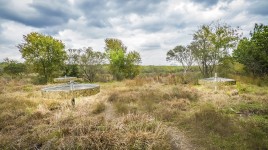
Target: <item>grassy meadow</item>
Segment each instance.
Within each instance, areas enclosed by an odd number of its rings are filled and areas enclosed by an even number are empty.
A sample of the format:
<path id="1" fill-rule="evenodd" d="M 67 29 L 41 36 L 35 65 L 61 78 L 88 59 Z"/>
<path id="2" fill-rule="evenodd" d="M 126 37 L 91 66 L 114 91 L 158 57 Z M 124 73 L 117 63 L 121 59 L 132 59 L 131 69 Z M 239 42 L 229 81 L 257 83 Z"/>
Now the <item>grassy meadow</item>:
<path id="1" fill-rule="evenodd" d="M 40 89 L 49 85 L 33 85 L 28 79 L 12 79 L 0 76 L 0 149 L 138 149 L 157 149 L 155 150 L 169 149 L 268 149 L 268 87 L 264 85 L 254 84 L 247 82 L 242 82 L 244 79 L 237 77 L 237 84 L 229 86 L 220 85 L 216 92 L 212 86 L 197 85 L 197 81 L 198 75 L 193 72 L 189 73 L 187 84 L 183 84 L 181 76 L 173 71 L 171 66 L 170 72 L 164 74 L 160 70 L 158 74 L 150 73 L 153 68 L 143 68 L 143 73 L 139 76 L 132 80 L 126 80 L 119 82 L 96 83 L 102 87 L 100 93 L 87 97 L 77 97 L 74 108 L 69 99 L 47 99 L 42 97 Z"/>

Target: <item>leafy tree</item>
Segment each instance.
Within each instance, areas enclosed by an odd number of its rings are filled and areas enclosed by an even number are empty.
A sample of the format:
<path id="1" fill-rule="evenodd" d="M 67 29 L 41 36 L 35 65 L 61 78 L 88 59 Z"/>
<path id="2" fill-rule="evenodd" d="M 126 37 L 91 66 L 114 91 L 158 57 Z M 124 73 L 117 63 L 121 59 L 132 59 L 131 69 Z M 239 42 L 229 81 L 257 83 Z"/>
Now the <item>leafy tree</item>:
<path id="1" fill-rule="evenodd" d="M 25 43 L 20 44 L 17 46 L 19 49 L 21 53 L 23 58 L 25 59 L 27 64 L 32 64 L 35 72 L 39 73 L 39 77 L 40 76 L 44 78 L 44 82 L 52 81 L 52 78 L 60 74 L 60 73 L 63 68 L 65 59 L 67 58 L 66 53 L 64 50 L 65 47 L 63 43 L 59 40 L 52 38 L 54 37 L 44 35 L 36 32 L 32 32 L 32 33 L 23 36 L 24 42 Z"/>
<path id="2" fill-rule="evenodd" d="M 90 82 L 92 82 L 96 80 L 96 75 L 101 72 L 102 66 L 104 63 L 106 58 L 105 54 L 97 51 L 92 51 L 94 50 L 90 47 L 89 47 L 84 50 L 85 51 L 80 50 L 78 57 L 79 67 L 80 67 L 85 78 Z"/>
<path id="3" fill-rule="evenodd" d="M 120 80 L 124 79 L 125 78 L 133 78 L 138 75 L 140 71 L 140 67 L 137 65 L 142 61 L 138 52 L 134 51 L 127 53 L 127 48 L 120 40 L 116 39 L 109 38 L 105 40 L 106 46 L 105 48 L 108 59 L 110 63 L 109 68 L 110 71 L 113 75 L 115 79 Z"/>
<path id="4" fill-rule="evenodd" d="M 139 53 L 135 51 L 133 51 L 129 52 L 126 56 L 126 60 L 125 67 L 126 68 L 125 75 L 126 78 L 131 78 L 131 79 L 137 76 L 140 72 L 140 66 L 136 65 L 139 64 L 141 61 L 140 55 Z"/>
<path id="5" fill-rule="evenodd" d="M 8 58 L 6 59 L 5 60 L 6 66 L 3 68 L 4 72 L 5 73 L 6 73 L 12 76 L 21 76 L 22 74 L 22 73 L 26 72 L 26 68 L 25 64 L 21 63 L 18 62 L 14 60 L 9 60 Z"/>
<path id="6" fill-rule="evenodd" d="M 195 59 L 199 66 L 199 68 L 204 77 L 207 77 L 211 75 L 213 70 L 214 65 L 213 64 L 213 54 L 212 45 L 210 41 L 209 40 L 210 33 L 210 29 L 208 25 L 203 25 L 198 31 L 194 33 L 194 41 L 190 44 L 192 50 L 193 50 L 192 52 L 195 58 Z"/>
<path id="7" fill-rule="evenodd" d="M 179 62 L 182 66 L 184 71 L 184 79 L 185 77 L 187 72 L 190 68 L 194 62 L 194 58 L 192 54 L 192 51 L 190 46 L 187 47 L 180 45 L 178 46 L 177 46 L 173 49 L 168 51 L 167 54 L 167 58 L 166 56 L 167 61 L 175 61 Z"/>
<path id="8" fill-rule="evenodd" d="M 195 32 L 193 36 L 193 41 L 190 45 L 195 59 L 199 66 L 199 68 L 203 76 L 207 77 L 211 76 L 214 71 L 216 72 L 216 65 L 225 57 L 229 55 L 229 50 L 233 49 L 236 45 L 238 38 L 239 40 L 239 35 L 237 31 L 237 29 L 235 29 L 225 24 L 218 22 L 213 23 L 208 25 L 204 25 Z"/>
<path id="9" fill-rule="evenodd" d="M 259 24 L 255 24 L 254 30 L 250 34 L 251 38 L 244 38 L 240 40 L 237 48 L 234 52 L 233 55 L 235 59 L 235 60 L 244 65 L 245 65 L 247 71 L 248 71 L 254 74 L 252 75 L 257 75 L 261 76 L 266 75 L 268 74 L 268 27 L 267 25 Z"/>
<path id="10" fill-rule="evenodd" d="M 78 77 L 79 75 L 79 67 L 78 65 L 79 61 L 78 63 L 79 55 L 80 51 L 77 49 L 68 49 L 67 54 L 67 59 L 65 67 L 65 71 L 64 71 L 63 75 L 75 77 Z"/>

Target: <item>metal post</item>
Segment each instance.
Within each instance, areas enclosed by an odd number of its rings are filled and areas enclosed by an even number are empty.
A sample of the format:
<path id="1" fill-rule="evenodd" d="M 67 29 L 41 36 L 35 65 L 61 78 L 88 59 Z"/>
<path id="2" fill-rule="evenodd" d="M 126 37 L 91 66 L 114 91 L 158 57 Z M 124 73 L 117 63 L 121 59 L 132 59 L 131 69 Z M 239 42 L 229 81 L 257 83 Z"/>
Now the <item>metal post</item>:
<path id="1" fill-rule="evenodd" d="M 73 107 L 75 107 L 75 100 L 73 92 L 74 88 L 74 81 L 70 81 L 70 90 L 72 98 L 71 101 Z"/>
<path id="2" fill-rule="evenodd" d="M 215 78 L 214 83 L 215 81 L 215 86 L 214 90 L 217 91 L 217 73 L 215 73 L 215 77 L 213 78 Z"/>

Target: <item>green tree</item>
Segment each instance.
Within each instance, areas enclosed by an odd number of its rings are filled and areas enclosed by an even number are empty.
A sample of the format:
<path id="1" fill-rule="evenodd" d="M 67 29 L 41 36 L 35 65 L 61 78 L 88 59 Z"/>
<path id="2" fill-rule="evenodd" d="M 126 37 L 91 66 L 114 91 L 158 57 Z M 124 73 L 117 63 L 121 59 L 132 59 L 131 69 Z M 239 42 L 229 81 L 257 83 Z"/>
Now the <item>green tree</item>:
<path id="1" fill-rule="evenodd" d="M 192 50 L 190 49 L 193 47 L 187 46 L 187 47 L 180 45 L 178 46 L 177 46 L 173 49 L 168 51 L 167 54 L 166 60 L 169 61 L 175 61 L 179 62 L 182 66 L 184 70 L 184 79 L 185 79 L 187 71 L 188 71 L 194 62 L 194 58 L 192 54 Z"/>
<path id="2" fill-rule="evenodd" d="M 211 76 L 214 71 L 216 72 L 216 67 L 221 60 L 225 57 L 229 55 L 229 50 L 234 49 L 239 38 L 239 33 L 238 35 L 237 29 L 235 29 L 231 27 L 226 24 L 218 22 L 214 22 L 214 23 L 208 25 L 204 25 L 199 28 L 198 31 L 195 32 L 193 36 L 193 41 L 190 46 L 193 51 L 192 51 L 196 61 L 198 63 L 199 67 L 200 70 L 204 77 L 208 77 Z"/>
<path id="3" fill-rule="evenodd" d="M 74 77 L 78 77 L 80 72 L 79 73 L 79 68 L 78 63 L 80 50 L 78 49 L 68 49 L 67 52 L 67 59 L 65 63 L 65 69 L 63 75 Z"/>
<path id="4" fill-rule="evenodd" d="M 236 50 L 234 50 L 233 56 L 235 60 L 244 65 L 245 65 L 247 71 L 251 72 L 254 75 L 262 76 L 268 74 L 268 27 L 267 25 L 259 24 L 255 24 L 254 30 L 250 34 L 251 38 L 244 38 L 240 40 L 238 46 Z"/>
<path id="5" fill-rule="evenodd" d="M 125 46 L 124 45 L 121 40 L 109 38 L 105 40 L 106 46 L 105 48 L 108 59 L 110 63 L 109 68 L 110 71 L 113 75 L 115 79 L 120 80 L 124 79 L 125 78 L 133 78 L 139 74 L 140 70 L 140 68 L 138 64 L 142 61 L 138 52 L 134 51 L 127 53 L 127 47 Z"/>
<path id="6" fill-rule="evenodd" d="M 5 59 L 6 66 L 3 69 L 4 73 L 8 74 L 14 77 L 16 76 L 20 76 L 24 73 L 26 72 L 26 68 L 25 64 L 17 62 L 18 61 L 12 60 L 11 60 L 7 58 L 8 59 Z"/>
<path id="7" fill-rule="evenodd" d="M 63 70 L 64 62 L 67 58 L 66 53 L 64 50 L 65 47 L 63 43 L 59 40 L 55 39 L 51 36 L 47 36 L 36 32 L 32 32 L 32 33 L 23 36 L 24 42 L 24 43 L 18 45 L 19 51 L 21 52 L 22 56 L 26 61 L 27 64 L 32 64 L 33 66 L 34 71 L 44 78 L 44 82 L 47 83 L 48 81 L 52 81 L 52 78 L 56 76 L 60 75 L 62 68 Z"/>
<path id="8" fill-rule="evenodd" d="M 138 65 L 141 61 L 140 55 L 139 53 L 135 51 L 133 51 L 129 52 L 126 56 L 126 60 L 125 67 L 126 68 L 125 75 L 126 78 L 130 78 L 131 79 L 137 76 L 140 72 L 140 66 Z"/>
<path id="9" fill-rule="evenodd" d="M 78 58 L 79 66 L 82 71 L 84 78 L 90 82 L 92 82 L 96 81 L 96 76 L 100 73 L 102 69 L 102 65 L 104 64 L 106 58 L 105 54 L 97 51 L 92 51 L 94 50 L 90 47 L 89 47 L 84 50 L 85 51 L 80 50 Z"/>

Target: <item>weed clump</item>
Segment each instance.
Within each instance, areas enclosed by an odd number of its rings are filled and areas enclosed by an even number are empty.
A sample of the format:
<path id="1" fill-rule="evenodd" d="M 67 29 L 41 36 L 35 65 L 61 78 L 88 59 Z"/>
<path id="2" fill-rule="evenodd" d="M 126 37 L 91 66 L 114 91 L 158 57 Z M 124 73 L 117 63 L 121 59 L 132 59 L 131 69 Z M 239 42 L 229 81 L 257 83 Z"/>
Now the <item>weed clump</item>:
<path id="1" fill-rule="evenodd" d="M 109 102 L 114 102 L 118 100 L 119 94 L 117 93 L 113 93 L 109 96 L 108 101 Z"/>
<path id="2" fill-rule="evenodd" d="M 52 102 L 48 105 L 48 109 L 51 111 L 57 110 L 61 109 L 62 106 L 61 105 L 59 102 L 53 102 L 55 101 Z"/>
<path id="3" fill-rule="evenodd" d="M 92 112 L 94 114 L 98 114 L 104 111 L 106 107 L 107 106 L 103 103 L 105 102 L 99 102 L 95 104 Z"/>

